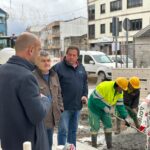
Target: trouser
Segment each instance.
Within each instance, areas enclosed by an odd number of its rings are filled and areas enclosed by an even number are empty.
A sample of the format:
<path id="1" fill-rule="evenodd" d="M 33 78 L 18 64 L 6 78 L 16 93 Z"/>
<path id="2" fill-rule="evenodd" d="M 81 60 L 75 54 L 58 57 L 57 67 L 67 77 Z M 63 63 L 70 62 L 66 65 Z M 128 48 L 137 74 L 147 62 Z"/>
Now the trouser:
<path id="1" fill-rule="evenodd" d="M 80 115 L 80 111 L 73 111 L 65 110 L 61 115 L 61 116 L 58 127 L 58 145 L 65 145 L 66 143 L 67 142 L 71 144 L 74 144 L 76 147 L 76 135 L 78 127 L 78 123 Z"/>
<path id="2" fill-rule="evenodd" d="M 52 150 L 53 140 L 53 128 L 48 128 L 47 131 L 48 138 L 49 144 L 50 149 L 48 150 Z"/>
<path id="3" fill-rule="evenodd" d="M 137 114 L 134 112 L 133 111 L 129 106 L 125 106 L 127 111 L 129 115 L 132 119 L 133 120 L 136 127 L 137 128 L 141 127 L 140 126 L 137 118 Z M 116 133 L 118 133 L 122 130 L 120 129 L 121 127 L 121 122 L 117 117 L 116 119 Z M 118 113 L 117 115 L 120 117 Z"/>
<path id="4" fill-rule="evenodd" d="M 134 112 L 133 111 L 129 106 L 125 106 L 127 110 L 129 115 L 133 120 L 136 127 L 137 128 L 141 127 L 140 126 L 137 118 L 137 114 Z"/>
<path id="5" fill-rule="evenodd" d="M 121 131 L 121 119 L 120 121 L 117 117 L 116 119 L 116 123 L 115 121 L 116 129 L 115 134 L 119 134 Z"/>
<path id="6" fill-rule="evenodd" d="M 111 147 L 110 146 L 112 143 L 112 139 L 111 135 L 112 131 L 112 124 L 111 117 L 109 113 L 106 113 L 102 110 L 101 109 L 99 115 L 94 113 L 89 110 L 89 121 L 91 134 L 92 144 L 95 147 L 97 147 L 97 135 L 100 128 L 100 121 L 102 121 L 104 128 L 105 136 L 107 147 Z"/>

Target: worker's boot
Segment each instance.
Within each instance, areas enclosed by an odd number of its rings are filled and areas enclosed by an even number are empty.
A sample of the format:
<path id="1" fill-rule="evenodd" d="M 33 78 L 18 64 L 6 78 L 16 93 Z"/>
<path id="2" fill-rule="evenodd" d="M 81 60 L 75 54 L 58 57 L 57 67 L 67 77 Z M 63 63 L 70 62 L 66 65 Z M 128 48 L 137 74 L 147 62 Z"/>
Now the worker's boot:
<path id="1" fill-rule="evenodd" d="M 120 120 L 116 118 L 116 129 L 115 134 L 120 134 L 121 130 L 121 121 Z"/>
<path id="2" fill-rule="evenodd" d="M 105 136 L 106 144 L 108 149 L 112 148 L 112 133 L 108 132 L 110 133 L 105 132 Z"/>
<path id="3" fill-rule="evenodd" d="M 137 129 L 139 129 L 140 126 L 137 118 L 135 120 L 134 118 L 134 123 Z"/>
<path id="4" fill-rule="evenodd" d="M 92 146 L 96 148 L 97 148 L 97 134 L 92 134 L 91 136 Z"/>

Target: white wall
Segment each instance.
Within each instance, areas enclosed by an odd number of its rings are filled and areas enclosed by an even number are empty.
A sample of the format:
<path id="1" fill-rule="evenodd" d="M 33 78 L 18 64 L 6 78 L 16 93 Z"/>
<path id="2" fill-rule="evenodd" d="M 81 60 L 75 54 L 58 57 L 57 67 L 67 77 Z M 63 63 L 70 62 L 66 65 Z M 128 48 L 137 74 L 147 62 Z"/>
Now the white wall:
<path id="1" fill-rule="evenodd" d="M 65 37 L 76 36 L 81 36 L 85 34 L 87 34 L 87 20 L 88 19 L 84 18 L 80 17 L 82 18 L 78 18 L 70 21 L 60 22 L 60 33 L 61 47 L 62 49 L 60 50 L 64 51 L 64 39 Z"/>

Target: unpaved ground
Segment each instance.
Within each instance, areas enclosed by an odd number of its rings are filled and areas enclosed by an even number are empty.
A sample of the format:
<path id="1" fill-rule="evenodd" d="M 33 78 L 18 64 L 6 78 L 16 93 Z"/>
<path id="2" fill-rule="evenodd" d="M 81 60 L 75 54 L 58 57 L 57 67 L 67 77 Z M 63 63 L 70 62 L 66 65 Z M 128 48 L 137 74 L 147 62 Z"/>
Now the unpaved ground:
<path id="1" fill-rule="evenodd" d="M 114 134 L 115 128 L 115 119 L 114 117 L 112 118 L 113 124 L 113 148 L 110 150 L 145 150 L 146 142 L 146 135 L 140 133 L 136 131 L 135 130 L 135 129 L 128 128 L 123 125 L 123 122 L 122 125 L 122 130 L 121 134 L 117 135 Z M 90 132 L 90 128 L 88 124 L 88 111 L 87 106 L 84 106 L 82 111 L 81 113 L 80 122 L 80 126 L 78 129 L 77 140 L 80 141 L 82 140 L 80 139 L 85 139 L 82 141 L 86 144 L 91 145 Z M 107 150 L 106 145 L 103 131 L 104 130 L 100 131 L 98 139 L 98 150 Z M 96 82 L 95 81 L 97 80 L 90 79 L 89 82 L 89 87 L 95 87 Z"/>
<path id="2" fill-rule="evenodd" d="M 130 128 L 128 128 L 122 124 L 122 130 L 121 134 L 116 135 L 114 134 L 115 126 L 115 118 L 113 118 L 113 148 L 110 150 L 145 150 L 146 140 L 146 135 L 142 134 L 138 132 L 134 129 L 129 127 Z M 88 113 L 86 108 L 84 108 L 82 113 L 81 114 L 80 122 L 80 126 L 78 130 L 78 133 L 77 137 L 78 141 L 81 141 L 82 137 L 83 139 L 87 138 L 86 139 L 85 141 L 84 139 L 85 144 L 91 145 L 90 132 L 90 128 L 88 124 L 88 117 L 87 119 Z M 97 138 L 101 137 L 103 139 L 98 140 L 98 147 L 97 149 L 101 150 L 105 150 L 107 149 L 105 144 L 105 140 L 103 130 L 99 133 L 99 137 Z"/>
<path id="3" fill-rule="evenodd" d="M 110 150 L 144 150 L 145 148 L 146 140 L 146 136 L 140 133 L 129 133 L 125 134 L 121 134 L 117 136 L 114 136 L 113 139 L 113 148 Z"/>

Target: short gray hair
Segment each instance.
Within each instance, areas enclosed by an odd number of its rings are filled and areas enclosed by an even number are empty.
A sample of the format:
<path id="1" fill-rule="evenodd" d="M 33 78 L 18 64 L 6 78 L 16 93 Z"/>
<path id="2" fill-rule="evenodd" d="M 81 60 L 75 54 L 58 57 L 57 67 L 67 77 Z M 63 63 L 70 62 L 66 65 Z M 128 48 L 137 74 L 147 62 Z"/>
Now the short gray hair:
<path id="1" fill-rule="evenodd" d="M 50 53 L 49 52 L 45 50 L 41 50 L 40 52 L 40 56 L 45 56 L 43 57 L 49 56 L 50 58 Z"/>

